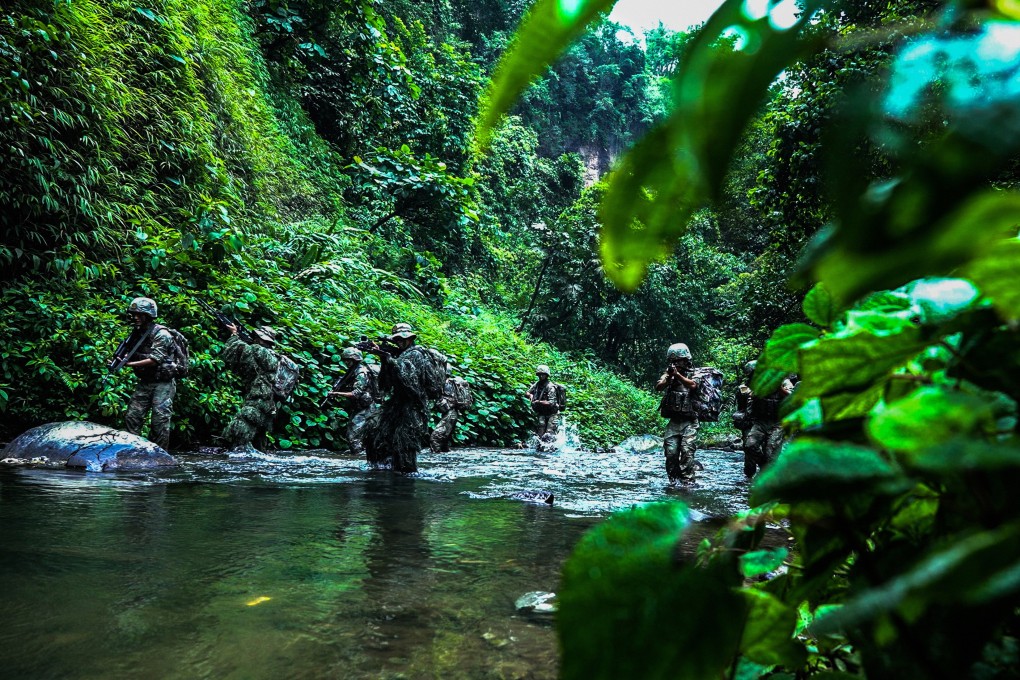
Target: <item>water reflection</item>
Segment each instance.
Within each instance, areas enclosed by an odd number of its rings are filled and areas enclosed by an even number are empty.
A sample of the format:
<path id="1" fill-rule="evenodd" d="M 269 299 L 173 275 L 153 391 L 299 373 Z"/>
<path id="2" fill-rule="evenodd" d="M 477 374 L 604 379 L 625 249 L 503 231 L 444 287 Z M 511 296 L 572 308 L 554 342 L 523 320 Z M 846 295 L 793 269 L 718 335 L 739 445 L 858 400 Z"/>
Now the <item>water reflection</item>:
<path id="1" fill-rule="evenodd" d="M 424 474 L 416 479 L 369 471 L 361 460 L 319 452 L 240 459 L 186 455 L 181 469 L 150 474 L 116 475 L 28 469 L 0 469 L 0 666 L 8 677 L 136 678 L 141 676 L 202 678 L 557 677 L 556 635 L 549 622 L 516 614 L 513 602 L 526 591 L 557 591 L 560 566 L 581 533 L 614 509 L 667 497 L 661 454 L 474 449 L 421 458 Z M 737 454 L 698 452 L 707 469 L 684 498 L 703 513 L 717 515 L 745 506 L 747 490 Z M 508 500 L 515 491 L 545 488 L 557 494 L 554 507 Z"/>

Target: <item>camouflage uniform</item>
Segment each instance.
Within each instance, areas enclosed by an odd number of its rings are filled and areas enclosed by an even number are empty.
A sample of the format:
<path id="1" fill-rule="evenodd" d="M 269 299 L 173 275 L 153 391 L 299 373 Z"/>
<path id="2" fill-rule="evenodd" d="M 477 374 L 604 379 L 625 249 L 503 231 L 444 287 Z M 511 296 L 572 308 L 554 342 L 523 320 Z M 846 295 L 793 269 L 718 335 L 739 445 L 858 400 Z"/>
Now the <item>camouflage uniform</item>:
<path id="1" fill-rule="evenodd" d="M 779 411 L 780 403 L 793 389 L 792 383 L 788 380 L 783 383 L 781 390 L 767 397 L 757 397 L 752 394 L 750 402 L 751 427 L 744 437 L 743 447 L 744 455 L 744 472 L 747 477 L 751 477 L 775 460 L 783 444 L 783 431 Z"/>
<path id="2" fill-rule="evenodd" d="M 379 409 L 372 409 L 366 427 L 368 435 L 365 439 L 368 462 L 377 467 L 391 467 L 396 472 L 411 473 L 417 472 L 417 453 L 423 446 L 429 432 L 429 419 L 431 400 L 441 397 L 445 378 L 445 357 L 433 350 L 413 345 L 395 355 L 381 354 L 382 366 L 380 374 L 380 389 L 389 396 Z M 407 324 L 397 324 L 390 339 L 416 337 Z"/>
<path id="3" fill-rule="evenodd" d="M 454 378 L 447 378 L 444 384 L 443 395 L 439 401 L 438 406 L 442 416 L 438 424 L 431 434 L 430 439 L 430 448 L 433 453 L 448 452 L 450 449 L 450 445 L 460 414 L 457 404 L 457 390 Z"/>
<path id="4" fill-rule="evenodd" d="M 225 429 L 223 435 L 231 447 L 235 449 L 250 446 L 257 437 L 262 437 L 270 427 L 276 412 L 274 400 L 273 385 L 279 358 L 272 349 L 258 344 L 248 344 L 237 335 L 233 335 L 227 343 L 223 352 L 223 359 L 226 366 L 240 375 L 247 391 L 241 408 Z"/>
<path id="5" fill-rule="evenodd" d="M 696 439 L 700 423 L 694 409 L 694 400 L 691 394 L 699 387 L 689 388 L 680 380 L 671 377 L 668 372 L 661 376 L 658 385 L 665 384 L 665 392 L 660 403 L 660 414 L 668 420 L 664 435 L 664 446 L 665 464 L 670 484 L 694 482 L 696 475 Z M 684 357 L 690 359 L 690 353 L 685 344 L 677 343 L 668 350 L 667 359 L 671 358 L 677 347 L 683 347 Z M 693 367 L 689 366 L 681 372 L 686 378 L 693 379 Z"/>
<path id="6" fill-rule="evenodd" d="M 174 379 L 160 380 L 160 365 L 154 366 L 132 367 L 139 381 L 129 403 L 125 417 L 126 430 L 134 434 L 141 434 L 146 413 L 151 409 L 151 418 L 149 436 L 150 441 L 165 449 L 168 449 L 171 419 L 173 412 L 173 401 L 176 391 L 176 385 Z M 161 364 L 174 358 L 173 339 L 168 329 L 160 325 L 156 325 L 134 355 L 133 360 L 149 358 Z"/>
<path id="7" fill-rule="evenodd" d="M 556 383 L 550 380 L 547 373 L 545 378 L 539 380 L 528 389 L 527 394 L 531 395 L 530 400 L 535 411 L 534 434 L 541 441 L 552 441 L 558 433 L 560 420 L 556 389 Z M 537 401 L 548 401 L 555 405 L 552 413 L 539 413 L 533 404 Z"/>
<path id="8" fill-rule="evenodd" d="M 347 372 L 336 391 L 343 392 L 350 392 L 353 396 L 348 398 L 346 408 L 348 415 L 348 420 L 345 433 L 351 452 L 359 456 L 366 455 L 365 436 L 365 431 L 369 414 L 374 406 L 374 396 L 371 389 L 370 369 L 363 363 L 359 362 Z"/>

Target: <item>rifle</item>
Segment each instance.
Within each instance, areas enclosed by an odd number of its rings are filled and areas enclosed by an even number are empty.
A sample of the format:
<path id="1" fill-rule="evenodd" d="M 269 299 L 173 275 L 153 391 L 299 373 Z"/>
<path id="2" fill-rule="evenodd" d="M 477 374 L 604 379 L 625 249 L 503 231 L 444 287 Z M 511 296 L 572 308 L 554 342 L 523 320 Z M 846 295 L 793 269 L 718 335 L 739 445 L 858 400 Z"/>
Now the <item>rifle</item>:
<path id="1" fill-rule="evenodd" d="M 255 344 L 255 339 L 245 326 L 210 305 L 200 298 L 194 298 L 201 308 L 215 318 L 221 328 L 226 329 L 227 326 L 235 326 L 237 329 L 237 333 L 241 340 L 249 344 Z"/>
<path id="2" fill-rule="evenodd" d="M 371 351 L 392 356 L 398 355 L 401 352 L 399 348 L 385 336 L 381 336 L 375 341 L 368 340 L 366 336 L 361 336 L 360 340 L 353 346 L 361 351 Z"/>
<path id="3" fill-rule="evenodd" d="M 130 335 L 121 342 L 116 349 L 113 357 L 108 363 L 107 367 L 110 372 L 114 372 L 118 371 L 128 363 L 150 334 L 153 326 L 151 325 L 144 330 L 137 328 L 132 331 Z M 137 340 L 132 341 L 137 337 Z"/>

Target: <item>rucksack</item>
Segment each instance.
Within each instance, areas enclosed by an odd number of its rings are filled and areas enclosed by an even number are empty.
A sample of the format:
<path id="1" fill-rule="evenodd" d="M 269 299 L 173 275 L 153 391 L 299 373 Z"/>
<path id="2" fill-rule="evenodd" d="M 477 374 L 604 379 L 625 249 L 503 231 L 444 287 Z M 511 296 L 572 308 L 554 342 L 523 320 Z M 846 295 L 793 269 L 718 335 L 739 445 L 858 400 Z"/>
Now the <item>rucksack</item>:
<path id="1" fill-rule="evenodd" d="M 566 390 L 563 385 L 558 383 L 554 383 L 554 386 L 557 406 L 560 411 L 564 410 L 566 403 Z"/>
<path id="2" fill-rule="evenodd" d="M 158 367 L 157 372 L 157 379 L 161 380 L 180 379 L 187 377 L 190 367 L 189 343 L 185 336 L 175 329 L 158 324 L 154 330 L 158 332 L 160 328 L 166 329 L 171 335 L 173 342 L 173 356 Z"/>
<path id="3" fill-rule="evenodd" d="M 301 370 L 297 363 L 289 357 L 280 353 L 278 360 L 277 367 L 272 386 L 274 396 L 279 399 L 287 399 L 296 387 L 300 378 Z"/>
<path id="4" fill-rule="evenodd" d="M 471 408 L 474 402 L 470 386 L 464 379 L 459 377 L 454 379 L 454 397 L 455 407 L 459 410 L 463 411 Z"/>
<path id="5" fill-rule="evenodd" d="M 721 371 L 711 367 L 698 367 L 693 370 L 693 377 L 700 380 L 700 387 L 692 393 L 694 412 L 700 420 L 713 422 L 718 421 L 722 410 L 723 400 L 722 388 L 724 379 Z"/>
<path id="6" fill-rule="evenodd" d="M 379 382 L 379 377 L 381 368 L 381 364 L 365 364 L 367 370 L 369 385 L 369 392 L 374 402 L 378 402 L 381 398 L 381 390 Z"/>

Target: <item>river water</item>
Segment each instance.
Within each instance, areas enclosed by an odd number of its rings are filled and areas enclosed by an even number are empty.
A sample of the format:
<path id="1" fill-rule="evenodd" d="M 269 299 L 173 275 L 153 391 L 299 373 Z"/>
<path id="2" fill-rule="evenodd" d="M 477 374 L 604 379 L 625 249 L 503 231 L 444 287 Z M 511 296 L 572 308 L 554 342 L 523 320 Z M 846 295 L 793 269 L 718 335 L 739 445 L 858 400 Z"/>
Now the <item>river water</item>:
<path id="1" fill-rule="evenodd" d="M 556 678 L 559 663 L 553 621 L 517 612 L 515 599 L 530 591 L 557 591 L 561 565 L 582 533 L 614 510 L 668 498 L 681 499 L 708 517 L 720 517 L 747 507 L 740 454 L 709 450 L 697 454 L 704 467 L 696 487 L 681 493 L 667 488 L 660 451 L 592 453 L 568 448 L 561 451 L 470 449 L 420 457 L 421 476 L 410 478 L 368 469 L 363 461 L 322 451 L 245 458 L 184 454 L 177 470 L 131 475 L 25 468 L 0 468 L 0 676 L 15 678 Z M 539 488 L 555 494 L 553 506 L 512 500 L 512 493 Z"/>

